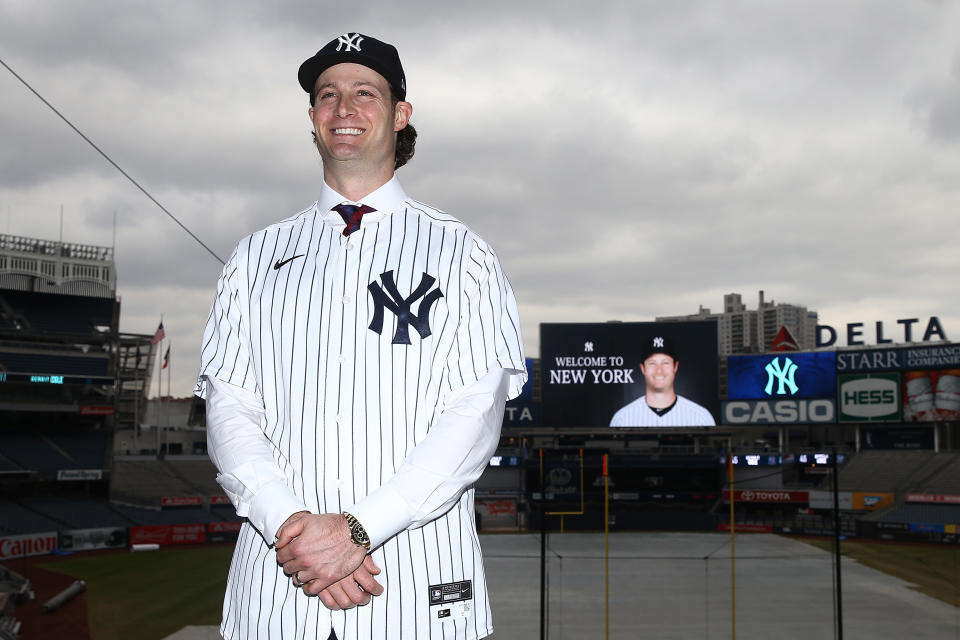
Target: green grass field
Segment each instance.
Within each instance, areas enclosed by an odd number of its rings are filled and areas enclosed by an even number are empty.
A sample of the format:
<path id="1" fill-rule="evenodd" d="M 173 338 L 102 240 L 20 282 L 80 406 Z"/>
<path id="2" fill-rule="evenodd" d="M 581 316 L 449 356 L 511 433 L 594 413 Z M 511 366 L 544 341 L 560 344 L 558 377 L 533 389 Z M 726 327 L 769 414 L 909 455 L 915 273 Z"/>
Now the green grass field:
<path id="1" fill-rule="evenodd" d="M 920 592 L 954 606 L 960 606 L 960 547 L 954 546 L 923 544 L 916 545 L 873 541 L 846 540 L 841 543 L 841 554 L 851 558 L 866 566 L 899 578 L 909 583 Z M 803 539 L 809 544 L 833 554 L 833 541 L 829 539 Z"/>
<path id="2" fill-rule="evenodd" d="M 206 547 L 175 548 L 169 547 L 156 552 L 83 555 L 40 566 L 46 569 L 86 580 L 90 632 L 93 640 L 107 640 L 136 638 L 140 640 L 159 640 L 189 625 L 219 625 L 223 598 L 233 545 L 225 544 Z"/>
<path id="3" fill-rule="evenodd" d="M 91 636 L 93 640 L 106 640 L 134 638 L 141 640 L 159 640 L 189 625 L 218 625 L 220 620 L 222 601 L 233 545 L 224 544 L 205 547 L 165 548 L 156 552 L 83 555 L 42 564 L 43 568 L 85 580 L 87 584 L 87 597 Z M 845 541 L 842 548 L 844 554 L 865 565 L 905 580 L 920 592 L 955 606 L 960 606 L 960 547 L 946 546 L 897 544 L 879 542 Z M 832 541 L 828 539 L 803 539 L 807 543 L 828 553 L 832 552 Z"/>

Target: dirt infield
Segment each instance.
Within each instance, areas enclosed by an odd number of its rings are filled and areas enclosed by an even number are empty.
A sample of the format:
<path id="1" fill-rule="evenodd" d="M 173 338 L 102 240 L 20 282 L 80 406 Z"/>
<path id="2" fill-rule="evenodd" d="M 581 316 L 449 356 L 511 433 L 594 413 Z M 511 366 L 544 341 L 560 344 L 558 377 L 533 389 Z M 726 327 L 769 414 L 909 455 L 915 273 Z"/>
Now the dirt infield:
<path id="1" fill-rule="evenodd" d="M 57 638 L 73 640 L 90 640 L 86 593 L 79 594 L 54 612 L 49 613 L 43 612 L 42 605 L 74 582 L 74 578 L 42 568 L 37 565 L 54 563 L 61 557 L 53 556 L 38 556 L 30 558 L 7 561 L 5 565 L 29 579 L 35 595 L 34 601 L 17 606 L 13 616 L 22 623 L 21 636 L 22 640 Z"/>

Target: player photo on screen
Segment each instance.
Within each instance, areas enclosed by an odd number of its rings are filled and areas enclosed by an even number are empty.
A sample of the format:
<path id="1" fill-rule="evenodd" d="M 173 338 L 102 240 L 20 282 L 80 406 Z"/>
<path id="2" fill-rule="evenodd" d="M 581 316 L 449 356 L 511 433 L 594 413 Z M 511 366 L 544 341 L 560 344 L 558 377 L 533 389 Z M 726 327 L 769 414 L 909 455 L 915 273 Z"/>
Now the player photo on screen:
<path id="1" fill-rule="evenodd" d="M 673 339 L 665 335 L 654 335 L 645 339 L 639 369 L 645 384 L 645 394 L 622 407 L 614 414 L 610 423 L 611 427 L 715 426 L 716 422 L 713 417 L 705 407 L 676 393 L 675 382 L 680 365 Z"/>
<path id="2" fill-rule="evenodd" d="M 547 426 L 590 427 L 709 427 L 715 425 L 719 409 L 717 374 L 717 329 L 714 321 L 687 321 L 663 323 L 542 324 L 541 329 L 542 423 Z"/>

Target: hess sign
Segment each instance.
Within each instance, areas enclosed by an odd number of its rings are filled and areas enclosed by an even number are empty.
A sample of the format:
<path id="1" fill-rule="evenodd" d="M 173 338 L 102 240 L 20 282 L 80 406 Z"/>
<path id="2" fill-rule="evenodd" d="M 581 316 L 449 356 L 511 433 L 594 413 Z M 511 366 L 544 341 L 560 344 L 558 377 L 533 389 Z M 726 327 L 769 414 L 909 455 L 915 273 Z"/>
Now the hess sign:
<path id="1" fill-rule="evenodd" d="M 900 421 L 901 417 L 900 375 L 896 373 L 873 373 L 875 374 L 839 375 L 838 397 L 839 413 L 838 418 L 840 422 Z"/>

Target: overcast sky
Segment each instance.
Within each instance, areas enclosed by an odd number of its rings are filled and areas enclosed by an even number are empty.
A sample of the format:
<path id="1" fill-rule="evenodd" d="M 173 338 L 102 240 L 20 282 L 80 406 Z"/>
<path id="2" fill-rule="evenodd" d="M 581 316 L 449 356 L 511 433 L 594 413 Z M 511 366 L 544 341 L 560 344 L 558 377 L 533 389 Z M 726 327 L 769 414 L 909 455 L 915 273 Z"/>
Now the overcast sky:
<path id="1" fill-rule="evenodd" d="M 816 309 L 822 324 L 884 321 L 888 333 L 903 338 L 896 318 L 939 316 L 949 339 L 960 339 L 960 258 L 957 228 L 960 182 L 960 13 L 957 2 L 814 1 L 796 2 L 565 2 L 403 3 L 247 2 L 65 2 L 0 0 L 0 56 L 225 259 L 242 236 L 303 209 L 316 199 L 323 168 L 309 140 L 308 101 L 296 81 L 297 66 L 326 42 L 347 31 L 360 31 L 397 45 L 404 65 L 419 138 L 416 157 L 398 173 L 409 194 L 461 218 L 496 248 L 519 301 L 527 356 L 538 357 L 540 322 L 641 320 L 696 311 L 700 304 L 719 310 L 724 292 L 740 292 L 751 309 L 761 288 L 769 298 Z M 114 213 L 122 331 L 153 333 L 162 314 L 172 349 L 173 394 L 188 395 L 199 361 L 199 343 L 221 266 L 6 71 L 0 67 L 0 232 L 57 240 L 62 204 L 64 241 L 111 245 Z"/>

